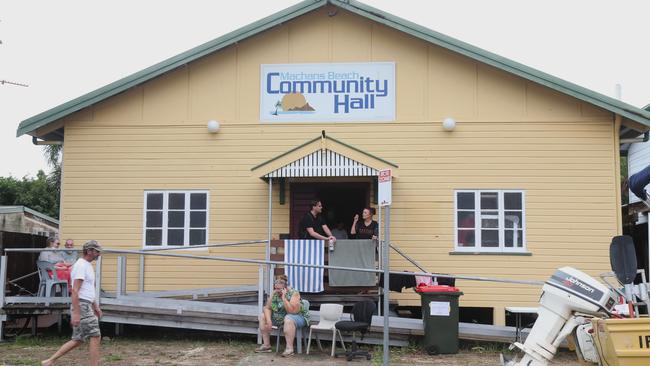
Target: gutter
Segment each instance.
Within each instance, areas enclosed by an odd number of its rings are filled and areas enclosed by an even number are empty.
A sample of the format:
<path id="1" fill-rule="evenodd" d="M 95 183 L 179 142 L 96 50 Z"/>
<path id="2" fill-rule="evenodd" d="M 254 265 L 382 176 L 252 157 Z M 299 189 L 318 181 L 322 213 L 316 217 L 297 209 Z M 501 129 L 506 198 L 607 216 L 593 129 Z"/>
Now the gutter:
<path id="1" fill-rule="evenodd" d="M 42 140 L 40 141 L 36 138 L 38 137 L 33 136 L 32 139 L 32 143 L 35 145 L 63 145 L 63 141 L 54 141 L 56 140 L 50 141 L 46 141 Z"/>

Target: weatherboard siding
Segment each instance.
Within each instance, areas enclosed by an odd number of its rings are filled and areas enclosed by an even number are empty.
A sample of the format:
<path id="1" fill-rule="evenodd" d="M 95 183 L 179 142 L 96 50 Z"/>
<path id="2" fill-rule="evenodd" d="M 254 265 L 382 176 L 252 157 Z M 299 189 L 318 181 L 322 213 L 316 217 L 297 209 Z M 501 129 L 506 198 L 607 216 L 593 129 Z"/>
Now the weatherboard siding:
<path id="1" fill-rule="evenodd" d="M 62 236 L 75 238 L 78 242 L 94 238 L 110 248 L 142 248 L 144 190 L 209 190 L 209 243 L 267 239 L 268 185 L 251 168 L 320 135 L 320 131 L 399 166 L 399 176 L 394 180 L 390 238 L 403 250 L 430 270 L 456 274 L 544 280 L 559 266 L 571 265 L 594 275 L 609 269 L 608 246 L 611 237 L 619 232 L 616 180 L 616 133 L 613 115 L 606 111 L 447 51 L 339 9 L 337 16 L 328 17 L 325 9 L 316 11 L 241 42 L 75 114 L 65 119 L 64 177 L 61 228 Z M 259 75 L 261 63 L 364 62 L 393 60 L 396 64 L 396 121 L 387 123 L 293 123 L 261 124 L 259 120 Z M 524 189 L 528 256 L 450 255 L 454 248 L 454 189 Z M 255 284 L 258 274 L 256 265 L 160 258 L 146 258 L 145 290 Z M 537 304 L 539 287 L 458 281 L 465 294 L 461 299 L 461 306 L 494 307 L 497 323 L 504 306 Z M 285 205 L 278 204 L 278 184 L 273 185 L 273 237 L 289 232 L 289 193 Z M 264 245 L 191 251 L 187 253 L 263 259 Z M 115 289 L 115 258 L 107 254 L 103 270 L 103 288 Z M 128 291 L 137 291 L 138 256 L 128 256 Z M 394 270 L 416 270 L 407 262 L 392 253 L 391 265 Z M 453 132 L 442 131 L 441 119 L 452 116 L 459 122 Z M 393 295 L 404 304 L 418 305 L 418 296 L 408 293 Z M 222 122 L 218 134 L 208 134 L 206 124 L 210 118 Z"/>

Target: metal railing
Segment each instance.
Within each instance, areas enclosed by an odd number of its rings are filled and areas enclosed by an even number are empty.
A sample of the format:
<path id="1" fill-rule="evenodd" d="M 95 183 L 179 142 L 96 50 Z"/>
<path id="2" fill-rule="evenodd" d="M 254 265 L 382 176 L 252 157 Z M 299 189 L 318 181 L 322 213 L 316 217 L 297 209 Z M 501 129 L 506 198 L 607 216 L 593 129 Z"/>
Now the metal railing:
<path id="1" fill-rule="evenodd" d="M 276 266 L 290 266 L 371 273 L 385 273 L 385 280 L 391 275 L 403 275 L 403 274 L 444 278 L 451 278 L 467 280 L 507 283 L 538 286 L 543 284 L 543 281 L 527 280 L 516 280 L 496 278 L 443 274 L 428 272 L 414 260 L 406 255 L 393 244 L 389 245 L 406 259 L 418 268 L 421 272 L 387 271 L 375 268 L 371 269 L 327 265 L 307 264 L 278 261 L 238 258 L 233 257 L 196 255 L 164 252 L 171 250 L 193 249 L 198 247 L 168 248 L 157 248 L 153 250 L 102 249 L 102 254 L 117 254 L 116 273 L 116 297 L 126 296 L 127 292 L 126 282 L 127 270 L 127 255 L 140 255 L 140 279 L 139 286 L 140 292 L 144 292 L 144 259 L 148 256 L 241 263 L 254 264 L 258 265 L 258 312 L 261 313 L 264 299 L 264 280 L 265 268 L 272 268 Z M 7 281 L 7 265 L 8 259 L 7 254 L 15 252 L 22 252 L 63 251 L 63 249 L 6 248 L 4 254 L 0 258 L 0 308 L 4 308 L 7 303 L 54 304 L 70 304 L 70 297 L 38 297 L 18 296 L 6 297 L 4 292 Z M 98 296 L 98 301 L 101 302 L 102 261 L 101 255 L 96 262 L 96 292 Z M 207 248 L 242 245 L 268 243 L 268 241 L 246 241 L 248 242 L 216 244 L 201 246 Z M 384 348 L 388 345 L 388 333 L 384 331 Z M 388 308 L 384 308 L 384 322 L 387 322 Z M 388 291 L 384 295 L 384 306 L 387 306 Z"/>

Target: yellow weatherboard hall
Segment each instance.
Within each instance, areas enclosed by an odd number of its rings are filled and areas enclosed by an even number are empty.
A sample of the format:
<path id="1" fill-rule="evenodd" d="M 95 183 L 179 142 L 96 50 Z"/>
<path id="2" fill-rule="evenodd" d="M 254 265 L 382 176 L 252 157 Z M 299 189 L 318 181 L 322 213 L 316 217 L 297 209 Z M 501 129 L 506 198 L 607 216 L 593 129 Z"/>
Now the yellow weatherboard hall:
<path id="1" fill-rule="evenodd" d="M 267 201 L 272 194 L 271 238 L 293 237 L 308 200 L 320 196 L 332 216 L 349 226 L 353 211 L 376 205 L 377 172 L 390 167 L 392 175 L 391 241 L 431 272 L 545 281 L 557 267 L 571 265 L 593 276 L 609 269 L 608 247 L 611 237 L 621 233 L 619 174 L 619 135 L 623 127 L 642 133 L 650 126 L 650 113 L 353 1 L 309 1 L 304 2 L 21 122 L 17 132 L 45 140 L 64 140 L 61 235 L 82 242 L 94 238 L 110 248 L 137 249 L 268 239 Z M 148 291 L 256 284 L 258 266 L 175 258 L 147 258 L 144 288 Z M 463 292 L 460 307 L 487 313 L 494 324 L 504 324 L 506 306 L 536 306 L 540 288 L 511 284 L 456 281 Z M 297 83 L 272 75 L 274 66 L 306 73 L 307 67 L 344 75 L 339 80 L 357 83 Z M 264 246 L 243 246 L 197 251 L 264 260 Z M 350 112 L 344 119 L 320 103 L 317 91 L 346 87 L 333 106 Z M 115 259 L 107 256 L 101 282 L 108 292 L 115 286 Z M 127 290 L 138 290 L 138 261 L 128 260 Z M 419 297 L 410 290 L 396 296 L 402 306 L 419 306 Z M 392 253 L 391 270 L 415 270 L 409 262 Z M 206 129 L 207 121 L 218 121 L 213 134 Z M 444 120 L 455 122 L 451 128 L 443 127 Z"/>

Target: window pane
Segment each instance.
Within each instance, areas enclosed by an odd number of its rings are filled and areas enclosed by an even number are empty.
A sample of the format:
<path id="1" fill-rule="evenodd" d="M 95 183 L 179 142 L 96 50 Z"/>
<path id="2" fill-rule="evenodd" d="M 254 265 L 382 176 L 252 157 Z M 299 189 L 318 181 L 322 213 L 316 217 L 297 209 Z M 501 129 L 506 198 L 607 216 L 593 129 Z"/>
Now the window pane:
<path id="1" fill-rule="evenodd" d="M 472 192 L 459 192 L 461 193 L 457 193 L 457 208 L 460 209 L 472 209 L 473 211 L 475 204 L 474 193 Z"/>
<path id="2" fill-rule="evenodd" d="M 206 209 L 207 205 L 207 194 L 203 193 L 193 193 L 191 194 L 190 195 L 190 209 Z"/>
<path id="3" fill-rule="evenodd" d="M 162 245 L 162 230 L 160 229 L 148 229 L 147 231 L 146 229 L 145 240 L 145 245 L 149 245 L 156 246 Z"/>
<path id="4" fill-rule="evenodd" d="M 184 237 L 184 230 L 182 229 L 169 229 L 168 231 L 167 244 L 170 245 L 183 245 Z"/>
<path id="5" fill-rule="evenodd" d="M 458 222 L 458 227 L 461 228 L 474 228 L 475 226 L 475 215 L 473 211 L 459 211 L 457 216 Z"/>
<path id="6" fill-rule="evenodd" d="M 492 210 L 498 209 L 498 193 L 496 192 L 481 192 L 481 209 L 494 209 Z"/>
<path id="7" fill-rule="evenodd" d="M 475 231 L 473 230 L 458 230 L 458 246 L 461 247 L 474 247 L 475 245 Z"/>
<path id="8" fill-rule="evenodd" d="M 159 209 L 159 210 L 163 208 L 163 194 L 161 193 L 150 193 L 148 194 L 147 195 L 147 205 L 146 209 Z"/>
<path id="9" fill-rule="evenodd" d="M 522 203 L 522 194 L 520 193 L 504 193 L 504 205 L 506 210 L 521 210 L 523 206 Z"/>
<path id="10" fill-rule="evenodd" d="M 152 228 L 157 227 L 162 227 L 162 211 L 148 211 L 146 214 L 146 227 Z"/>
<path id="11" fill-rule="evenodd" d="M 169 209 L 184 209 L 185 207 L 185 194 L 183 193 L 170 193 L 169 196 Z"/>
<path id="12" fill-rule="evenodd" d="M 481 242 L 482 240 L 481 246 L 484 247 L 498 247 L 499 245 L 499 234 L 498 230 L 482 230 L 481 233 Z"/>
<path id="13" fill-rule="evenodd" d="M 505 230 L 504 235 L 505 235 L 504 239 L 504 243 L 505 247 L 511 248 L 514 246 L 513 237 L 513 230 Z"/>
<path id="14" fill-rule="evenodd" d="M 522 212 L 514 211 L 506 211 L 504 215 L 505 224 L 505 228 L 517 228 L 521 229 L 522 227 L 523 222 L 522 217 Z"/>
<path id="15" fill-rule="evenodd" d="M 184 227 L 184 220 L 185 212 L 183 211 L 169 211 L 168 214 L 168 227 Z"/>
<path id="16" fill-rule="evenodd" d="M 202 228 L 206 227 L 206 212 L 200 211 L 194 211 L 190 212 L 190 227 L 195 228 Z"/>
<path id="17" fill-rule="evenodd" d="M 521 230 L 505 230 L 505 247 L 509 247 L 510 248 L 515 247 L 515 246 L 519 248 L 523 247 L 523 231 Z"/>
<path id="18" fill-rule="evenodd" d="M 498 228 L 499 226 L 498 213 L 497 211 L 485 211 L 481 212 L 481 227 L 484 228 Z"/>
<path id="19" fill-rule="evenodd" d="M 200 229 L 202 230 L 193 229 L 191 230 L 190 231 L 190 245 L 205 245 L 206 243 L 206 230 Z"/>

